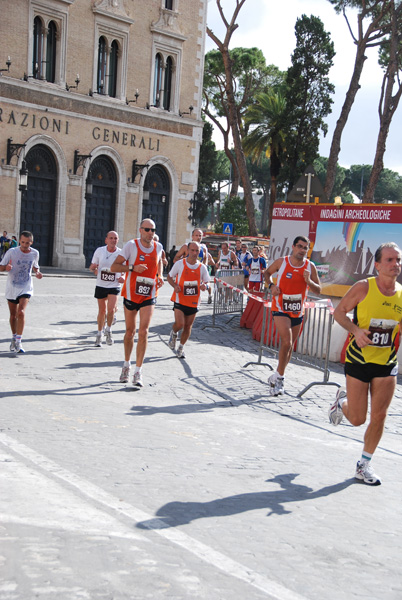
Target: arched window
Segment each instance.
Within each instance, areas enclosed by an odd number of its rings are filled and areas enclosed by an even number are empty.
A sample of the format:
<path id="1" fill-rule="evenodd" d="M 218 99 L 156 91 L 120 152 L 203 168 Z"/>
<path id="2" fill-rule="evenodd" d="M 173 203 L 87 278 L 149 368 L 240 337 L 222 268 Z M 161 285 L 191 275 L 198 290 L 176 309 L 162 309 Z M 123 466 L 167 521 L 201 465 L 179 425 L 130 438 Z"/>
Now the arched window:
<path id="1" fill-rule="evenodd" d="M 42 21 L 39 17 L 35 17 L 34 22 L 33 49 L 33 62 L 32 69 L 33 77 L 37 79 L 42 79 L 43 75 L 42 71 L 44 58 L 43 54 L 44 44 L 44 29 Z"/>
<path id="2" fill-rule="evenodd" d="M 48 29 L 46 51 L 46 81 L 54 83 L 55 81 L 56 59 L 56 39 L 57 29 L 56 25 L 53 20 L 49 22 Z"/>
<path id="3" fill-rule="evenodd" d="M 106 78 L 107 58 L 107 46 L 105 38 L 102 35 L 99 39 L 98 50 L 98 59 L 97 82 L 97 91 L 100 95 L 105 93 Z"/>
<path id="4" fill-rule="evenodd" d="M 163 108 L 166 110 L 170 110 L 171 100 L 172 81 L 173 67 L 173 61 L 171 57 L 168 57 L 166 63 L 164 82 Z"/>
<path id="5" fill-rule="evenodd" d="M 118 56 L 118 44 L 116 40 L 114 40 L 111 45 L 110 59 L 109 68 L 109 77 L 108 94 L 112 97 L 116 97 L 117 81 Z"/>
<path id="6" fill-rule="evenodd" d="M 161 54 L 157 53 L 155 59 L 154 89 L 153 100 L 154 105 L 159 106 L 162 88 L 163 66 L 163 59 Z"/>

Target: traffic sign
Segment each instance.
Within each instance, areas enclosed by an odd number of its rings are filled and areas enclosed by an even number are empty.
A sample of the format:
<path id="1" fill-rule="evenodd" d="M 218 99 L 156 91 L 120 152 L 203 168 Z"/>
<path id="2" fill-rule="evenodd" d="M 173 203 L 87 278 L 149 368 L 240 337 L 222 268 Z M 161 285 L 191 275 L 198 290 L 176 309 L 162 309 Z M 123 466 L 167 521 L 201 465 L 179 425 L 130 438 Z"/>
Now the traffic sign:
<path id="1" fill-rule="evenodd" d="M 223 234 L 229 235 L 233 235 L 233 223 L 223 223 Z"/>

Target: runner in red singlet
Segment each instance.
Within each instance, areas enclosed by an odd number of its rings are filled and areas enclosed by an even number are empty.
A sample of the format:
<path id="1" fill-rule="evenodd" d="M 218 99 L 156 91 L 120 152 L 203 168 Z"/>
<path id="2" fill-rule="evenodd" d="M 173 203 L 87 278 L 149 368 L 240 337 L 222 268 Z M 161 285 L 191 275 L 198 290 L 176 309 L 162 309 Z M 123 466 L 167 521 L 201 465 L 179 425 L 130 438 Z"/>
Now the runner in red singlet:
<path id="1" fill-rule="evenodd" d="M 316 295 L 321 293 L 321 286 L 315 265 L 306 258 L 309 247 L 309 239 L 303 236 L 297 236 L 293 242 L 291 255 L 276 259 L 264 272 L 265 281 L 272 292 L 272 313 L 276 330 L 279 336 L 280 342 L 277 371 L 268 379 L 272 394 L 276 396 L 284 393 L 284 372 L 291 358 L 293 345 L 300 332 L 304 311 L 304 305 L 309 287 Z M 271 277 L 274 273 L 278 273 L 276 283 L 272 282 Z"/>

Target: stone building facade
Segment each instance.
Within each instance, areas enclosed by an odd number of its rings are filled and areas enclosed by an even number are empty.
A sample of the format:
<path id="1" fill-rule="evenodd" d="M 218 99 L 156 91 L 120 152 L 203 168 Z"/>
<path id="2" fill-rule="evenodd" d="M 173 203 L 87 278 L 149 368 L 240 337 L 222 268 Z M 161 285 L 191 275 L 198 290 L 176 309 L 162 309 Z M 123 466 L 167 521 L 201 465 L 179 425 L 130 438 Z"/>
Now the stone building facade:
<path id="1" fill-rule="evenodd" d="M 189 203 L 197 186 L 199 151 L 202 135 L 201 106 L 207 0 L 12 0 L 0 0 L 0 88 L 0 229 L 17 234 L 24 229 L 33 230 L 36 248 L 41 252 L 41 264 L 72 269 L 81 268 L 89 264 L 94 248 L 103 244 L 106 231 L 116 229 L 122 243 L 137 235 L 141 219 L 148 216 L 155 220 L 160 240 L 167 249 L 188 239 L 191 227 L 188 218 Z M 27 189 L 21 186 L 25 165 L 28 171 Z"/>

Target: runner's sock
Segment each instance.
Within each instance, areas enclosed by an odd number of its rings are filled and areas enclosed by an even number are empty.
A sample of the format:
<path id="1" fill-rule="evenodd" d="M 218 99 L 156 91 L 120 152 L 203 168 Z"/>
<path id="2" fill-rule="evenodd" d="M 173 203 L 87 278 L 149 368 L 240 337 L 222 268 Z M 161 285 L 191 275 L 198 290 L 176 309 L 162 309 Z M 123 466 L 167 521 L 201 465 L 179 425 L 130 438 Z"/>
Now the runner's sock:
<path id="1" fill-rule="evenodd" d="M 361 459 L 360 463 L 361 462 L 369 462 L 371 459 L 373 455 L 365 451 L 363 451 Z"/>

